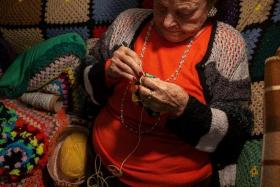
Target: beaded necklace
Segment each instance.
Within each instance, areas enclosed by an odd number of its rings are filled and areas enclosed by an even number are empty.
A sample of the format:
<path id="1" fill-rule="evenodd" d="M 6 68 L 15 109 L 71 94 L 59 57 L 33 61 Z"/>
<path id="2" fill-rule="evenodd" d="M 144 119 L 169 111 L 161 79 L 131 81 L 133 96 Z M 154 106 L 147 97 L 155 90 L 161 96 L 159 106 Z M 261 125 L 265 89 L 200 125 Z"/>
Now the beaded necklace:
<path id="1" fill-rule="evenodd" d="M 178 66 L 174 72 L 165 80 L 169 82 L 173 81 L 176 81 L 181 70 L 185 62 L 186 57 L 188 54 L 192 46 L 194 39 L 196 39 L 204 29 L 200 30 L 195 36 L 187 40 L 187 44 L 185 49 L 182 55 L 178 64 Z M 136 128 L 125 123 L 124 116 L 124 102 L 128 92 L 130 85 L 128 85 L 125 90 L 123 95 L 122 96 L 121 100 L 120 113 L 120 120 L 122 125 L 126 128 L 132 132 L 137 133 L 139 128 Z M 151 21 L 144 39 L 144 43 L 139 56 L 140 60 L 140 65 L 143 69 L 142 59 L 143 60 L 147 45 L 149 41 L 151 33 L 154 23 L 155 22 Z M 153 131 L 160 121 L 160 116 L 159 116 L 156 122 L 152 125 L 150 129 L 147 129 L 140 132 L 140 134 L 148 133 L 149 132 Z M 141 118 L 142 118 L 143 108 L 142 106 Z"/>

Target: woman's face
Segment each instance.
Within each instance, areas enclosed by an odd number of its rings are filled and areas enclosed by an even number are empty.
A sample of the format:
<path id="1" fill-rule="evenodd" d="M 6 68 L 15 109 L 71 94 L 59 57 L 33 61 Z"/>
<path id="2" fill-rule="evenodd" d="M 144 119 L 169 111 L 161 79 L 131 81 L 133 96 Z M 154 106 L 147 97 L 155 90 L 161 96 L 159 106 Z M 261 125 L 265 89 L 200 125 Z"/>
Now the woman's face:
<path id="1" fill-rule="evenodd" d="M 154 19 L 156 27 L 160 34 L 167 40 L 171 42 L 181 42 L 195 35 L 201 28 L 205 22 L 207 18 L 209 7 L 206 0 L 154 0 Z"/>

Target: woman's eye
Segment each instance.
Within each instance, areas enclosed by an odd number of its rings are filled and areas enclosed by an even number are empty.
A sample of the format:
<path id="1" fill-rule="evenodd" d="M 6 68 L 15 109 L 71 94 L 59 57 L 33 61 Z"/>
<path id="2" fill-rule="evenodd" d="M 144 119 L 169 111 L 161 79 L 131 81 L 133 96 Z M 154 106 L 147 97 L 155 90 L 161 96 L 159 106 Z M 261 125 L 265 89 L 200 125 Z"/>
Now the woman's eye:
<path id="1" fill-rule="evenodd" d="M 191 13 L 189 12 L 178 12 L 177 15 L 179 18 L 187 18 L 191 16 Z"/>

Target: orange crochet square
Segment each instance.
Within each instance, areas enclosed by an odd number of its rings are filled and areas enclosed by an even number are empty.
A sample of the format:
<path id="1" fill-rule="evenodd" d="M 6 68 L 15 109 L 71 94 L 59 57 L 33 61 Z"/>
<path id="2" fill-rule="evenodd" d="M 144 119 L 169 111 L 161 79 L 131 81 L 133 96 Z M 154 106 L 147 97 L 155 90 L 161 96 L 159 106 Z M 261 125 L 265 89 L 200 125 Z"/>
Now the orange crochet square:
<path id="1" fill-rule="evenodd" d="M 76 23 L 80 23 L 85 22 L 89 20 L 89 8 L 90 10 L 89 4 L 89 0 L 48 0 L 47 4 L 46 5 L 46 11 L 45 20 L 47 23 L 58 24 Z"/>
<path id="2" fill-rule="evenodd" d="M 32 25 L 39 24 L 40 20 L 42 6 L 41 8 L 41 0 L 0 0 L 0 25 Z"/>
<path id="3" fill-rule="evenodd" d="M 33 28 L 31 29 L 0 29 L 1 33 L 2 32 L 4 39 L 8 41 L 16 51 L 18 53 L 20 53 L 29 48 L 36 43 L 43 41 L 43 36 L 41 30 L 38 28 Z"/>

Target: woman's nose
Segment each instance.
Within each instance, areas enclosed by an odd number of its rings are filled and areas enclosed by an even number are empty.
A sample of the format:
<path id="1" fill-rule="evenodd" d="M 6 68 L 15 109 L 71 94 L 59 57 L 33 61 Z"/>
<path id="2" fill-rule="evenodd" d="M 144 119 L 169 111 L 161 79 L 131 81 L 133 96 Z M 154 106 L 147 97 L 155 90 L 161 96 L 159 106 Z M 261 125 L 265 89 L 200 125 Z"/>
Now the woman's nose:
<path id="1" fill-rule="evenodd" d="M 175 26 L 176 24 L 176 20 L 175 20 L 173 15 L 170 13 L 168 13 L 165 17 L 163 23 L 164 27 L 168 28 L 171 27 Z"/>

